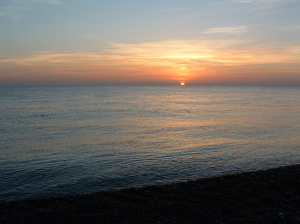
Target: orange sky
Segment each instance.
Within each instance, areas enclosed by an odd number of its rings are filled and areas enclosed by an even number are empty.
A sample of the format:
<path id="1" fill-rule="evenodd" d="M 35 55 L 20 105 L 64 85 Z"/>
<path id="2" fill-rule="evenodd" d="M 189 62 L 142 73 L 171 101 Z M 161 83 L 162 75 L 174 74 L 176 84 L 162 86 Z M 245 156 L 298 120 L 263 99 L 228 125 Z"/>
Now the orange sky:
<path id="1" fill-rule="evenodd" d="M 82 52 L 78 53 L 46 52 L 41 52 L 34 54 L 0 60 L 2 75 L 0 79 L 1 83 L 27 84 L 38 85 L 69 85 L 77 84 L 81 85 L 116 84 L 179 84 L 183 82 L 190 84 L 229 84 L 237 85 L 241 84 L 260 85 L 300 85 L 300 47 L 288 46 L 255 46 L 250 40 L 251 48 L 240 44 L 246 45 L 247 41 L 217 40 L 206 40 L 202 41 L 196 40 L 174 40 L 136 44 L 122 44 L 110 43 L 106 50 L 98 53 Z"/>
<path id="2" fill-rule="evenodd" d="M 95 85 L 118 84 L 179 84 L 185 81 L 188 85 L 199 84 L 224 85 L 300 85 L 300 31 L 299 14 L 300 2 L 293 0 L 216 0 L 207 1 L 187 0 L 142 1 L 128 0 L 125 5 L 121 0 L 105 1 L 40 0 L 28 1 L 6 0 L 0 7 L 0 86 L 37 85 Z"/>

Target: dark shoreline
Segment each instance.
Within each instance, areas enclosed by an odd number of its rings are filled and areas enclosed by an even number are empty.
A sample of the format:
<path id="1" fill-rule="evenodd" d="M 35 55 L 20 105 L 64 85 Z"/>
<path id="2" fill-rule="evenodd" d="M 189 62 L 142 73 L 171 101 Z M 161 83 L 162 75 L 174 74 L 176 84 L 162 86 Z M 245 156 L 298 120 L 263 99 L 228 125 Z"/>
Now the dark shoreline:
<path id="1" fill-rule="evenodd" d="M 152 186 L 141 188 L 133 188 L 108 192 L 100 192 L 91 194 L 39 199 L 29 199 L 0 203 L 0 223 L 120 223 L 300 223 L 300 165 L 293 165 L 266 170 L 221 176 L 159 186 Z"/>

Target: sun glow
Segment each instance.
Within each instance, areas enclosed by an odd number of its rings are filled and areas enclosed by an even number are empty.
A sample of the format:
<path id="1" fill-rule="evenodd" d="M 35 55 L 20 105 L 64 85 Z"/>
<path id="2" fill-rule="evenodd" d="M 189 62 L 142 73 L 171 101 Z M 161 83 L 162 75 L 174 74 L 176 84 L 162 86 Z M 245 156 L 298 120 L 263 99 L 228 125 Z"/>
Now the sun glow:
<path id="1" fill-rule="evenodd" d="M 42 51 L 27 55 L 15 57 L 0 58 L 0 86 L 7 85 L 46 85 L 82 84 L 86 85 L 105 84 L 174 84 L 184 86 L 186 81 L 190 84 L 256 84 L 276 84 L 289 83 L 293 85 L 300 82 L 299 72 L 300 46 L 280 46 L 276 47 L 270 46 L 263 47 L 254 45 L 250 48 L 239 48 L 244 44 L 250 44 L 250 41 L 224 41 L 214 40 L 204 41 L 166 41 L 135 44 L 123 44 L 109 43 L 108 47 L 99 52 L 68 52 Z M 289 82 L 283 74 L 289 75 Z M 260 71 L 258 76 L 256 70 Z"/>

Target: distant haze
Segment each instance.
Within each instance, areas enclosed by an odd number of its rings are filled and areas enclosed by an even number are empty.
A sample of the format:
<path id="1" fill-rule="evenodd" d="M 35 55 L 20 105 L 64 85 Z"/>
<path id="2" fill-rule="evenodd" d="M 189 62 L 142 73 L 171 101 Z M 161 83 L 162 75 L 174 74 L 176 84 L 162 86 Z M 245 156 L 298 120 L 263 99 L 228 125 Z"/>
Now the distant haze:
<path id="1" fill-rule="evenodd" d="M 299 0 L 218 0 L 205 1 L 193 0 L 156 0 L 152 1 L 130 0 L 123 1 L 119 0 L 111 1 L 31 0 L 25 1 L 5 0 L 0 5 L 0 86 L 71 85 L 145 85 L 149 84 L 178 85 L 183 81 L 187 85 L 268 85 L 300 86 L 300 33 Z"/>

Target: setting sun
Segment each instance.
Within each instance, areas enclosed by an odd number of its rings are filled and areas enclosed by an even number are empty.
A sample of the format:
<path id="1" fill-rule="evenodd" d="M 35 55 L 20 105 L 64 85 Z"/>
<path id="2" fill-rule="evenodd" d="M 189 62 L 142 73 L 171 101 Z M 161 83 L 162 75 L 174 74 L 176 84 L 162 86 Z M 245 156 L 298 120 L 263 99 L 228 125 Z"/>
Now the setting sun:
<path id="1" fill-rule="evenodd" d="M 181 86 L 184 86 L 186 84 L 183 82 L 181 82 Z"/>

